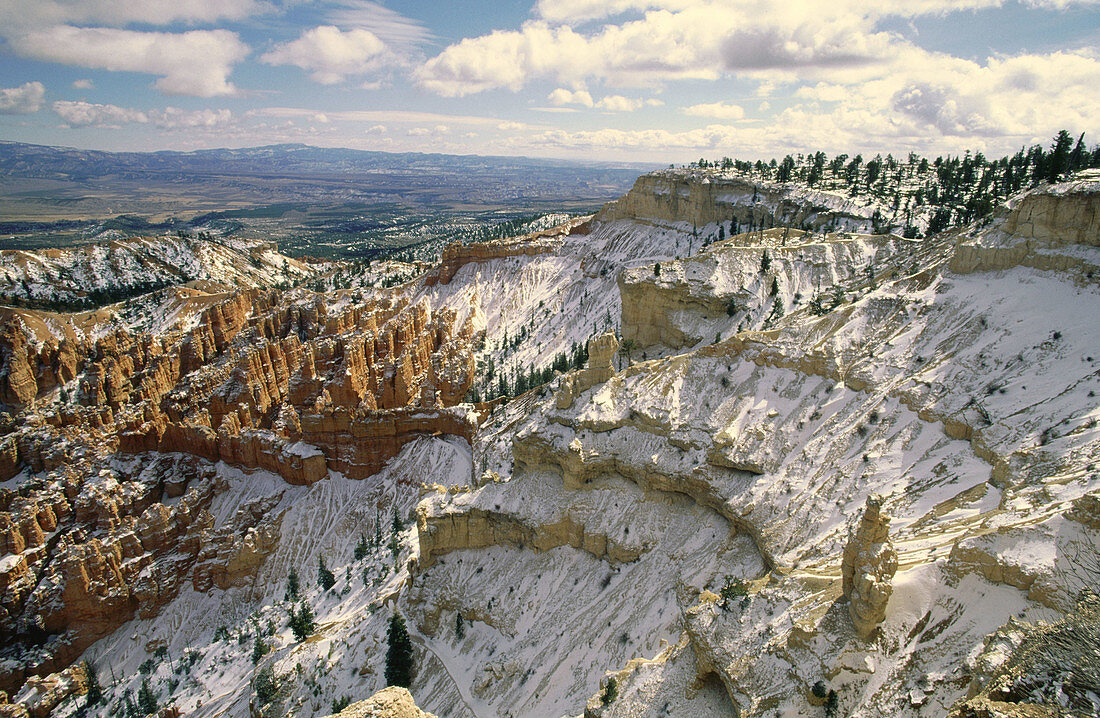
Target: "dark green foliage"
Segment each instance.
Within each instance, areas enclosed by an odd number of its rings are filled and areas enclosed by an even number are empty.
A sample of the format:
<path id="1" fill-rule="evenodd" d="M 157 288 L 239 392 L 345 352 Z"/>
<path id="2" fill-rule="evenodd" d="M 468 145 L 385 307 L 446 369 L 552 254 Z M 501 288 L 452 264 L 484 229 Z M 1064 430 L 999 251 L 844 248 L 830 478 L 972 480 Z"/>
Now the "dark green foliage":
<path id="1" fill-rule="evenodd" d="M 254 689 L 260 705 L 265 705 L 272 702 L 276 696 L 278 691 L 278 684 L 272 667 L 270 664 L 261 668 L 257 674 L 254 683 Z"/>
<path id="2" fill-rule="evenodd" d="M 762 273 L 766 273 L 769 269 L 771 265 L 771 259 L 766 249 L 765 249 L 762 255 L 761 260 L 760 268 Z"/>
<path id="3" fill-rule="evenodd" d="M 330 590 L 335 583 L 335 577 L 332 571 L 328 569 L 324 561 L 323 556 L 319 556 L 318 571 L 318 583 L 322 588 L 324 590 Z"/>
<path id="4" fill-rule="evenodd" d="M 659 262 L 654 264 L 654 275 L 656 276 L 660 276 L 661 268 L 660 269 L 660 264 Z"/>
<path id="5" fill-rule="evenodd" d="M 373 542 L 375 546 L 383 546 L 383 538 L 382 534 L 380 513 L 376 510 L 375 529 L 374 539 Z"/>
<path id="6" fill-rule="evenodd" d="M 141 686 L 137 698 L 137 706 L 144 715 L 154 714 L 158 711 L 158 706 L 156 694 L 152 690 L 148 678 L 143 678 Z"/>
<path id="7" fill-rule="evenodd" d="M 300 585 L 298 576 L 294 567 L 292 566 L 288 575 L 287 582 L 287 587 L 285 595 L 285 600 L 292 601 L 297 601 L 299 598 Z"/>
<path id="8" fill-rule="evenodd" d="M 887 232 L 899 226 L 907 237 L 919 237 L 919 228 L 912 223 L 912 209 L 932 205 L 928 235 L 989 217 L 998 203 L 1024 189 L 1046 182 L 1062 181 L 1071 173 L 1090 167 L 1100 167 L 1100 144 L 1089 150 L 1083 133 L 1076 140 L 1064 129 L 1054 137 L 1049 146 L 1022 147 L 1015 155 L 989 160 L 981 152 L 937 157 L 933 162 L 912 153 L 905 159 L 878 155 L 865 162 L 860 154 L 852 158 L 842 154 L 830 160 L 821 152 L 765 162 L 724 158 L 720 166 L 751 177 L 782 183 L 798 181 L 812 187 L 822 185 L 834 189 L 847 189 L 850 195 L 869 194 L 896 211 L 890 219 L 879 214 L 874 223 L 874 234 Z M 747 231 L 762 229 L 769 219 L 765 218 L 764 223 L 746 222 Z M 754 186 L 753 204 L 757 202 L 757 192 Z M 716 165 L 704 159 L 708 166 Z"/>
<path id="9" fill-rule="evenodd" d="M 775 296 L 778 294 L 779 290 L 777 278 L 773 277 L 769 292 L 771 296 Z"/>
<path id="10" fill-rule="evenodd" d="M 606 687 L 601 699 L 602 705 L 606 706 L 611 704 L 616 700 L 618 695 L 617 680 L 613 677 L 609 677 L 607 681 Z"/>
<path id="11" fill-rule="evenodd" d="M 258 635 L 255 637 L 252 655 L 252 660 L 253 664 L 257 664 L 268 651 L 268 647 L 261 639 Z"/>
<path id="12" fill-rule="evenodd" d="M 412 681 L 413 661 L 413 649 L 411 640 L 408 634 L 404 618 L 398 613 L 394 613 L 390 620 L 388 632 L 388 646 L 385 667 L 385 678 L 387 686 L 409 687 Z"/>
<path id="13" fill-rule="evenodd" d="M 839 708 L 839 703 L 838 696 L 835 690 L 830 689 L 828 693 L 824 708 L 825 708 L 825 715 L 829 718 L 836 716 Z"/>
<path id="14" fill-rule="evenodd" d="M 138 718 L 139 716 L 138 709 L 132 698 L 131 690 L 125 689 L 122 695 L 122 704 L 124 715 L 128 718 Z"/>
<path id="15" fill-rule="evenodd" d="M 465 635 L 465 628 L 463 620 L 461 613 L 456 613 L 456 617 L 455 630 L 457 638 L 460 640 L 464 639 Z"/>
<path id="16" fill-rule="evenodd" d="M 102 689 L 99 683 L 95 668 L 89 661 L 85 660 L 83 666 L 86 677 L 87 689 L 85 706 L 93 706 L 104 702 L 104 698 Z"/>
<path id="17" fill-rule="evenodd" d="M 150 658 L 143 661 L 139 668 L 139 672 L 144 675 L 148 675 L 154 671 L 156 667 L 156 663 L 154 659 Z"/>
<path id="18" fill-rule="evenodd" d="M 292 610 L 289 625 L 297 641 L 305 640 L 315 629 L 315 622 L 312 610 L 308 602 L 303 601 L 296 610 Z"/>
<path id="19" fill-rule="evenodd" d="M 741 579 L 737 579 L 727 576 L 726 583 L 720 591 L 720 605 L 727 607 L 730 600 L 737 598 L 747 597 L 748 593 L 746 583 Z"/>
<path id="20" fill-rule="evenodd" d="M 223 625 L 218 626 L 214 633 L 214 640 L 216 641 L 229 640 L 229 632 L 227 627 Z"/>
<path id="21" fill-rule="evenodd" d="M 737 313 L 738 309 L 736 299 L 731 297 L 728 301 L 726 305 L 726 311 L 728 316 L 732 317 Z"/>
<path id="22" fill-rule="evenodd" d="M 354 553 L 355 560 L 361 560 L 368 555 L 370 546 L 365 537 L 361 533 L 355 548 Z"/>
<path id="23" fill-rule="evenodd" d="M 336 714 L 342 711 L 351 704 L 351 698 L 345 695 L 338 699 L 333 699 L 331 705 L 331 710 L 332 714 Z"/>
<path id="24" fill-rule="evenodd" d="M 813 685 L 811 691 L 816 698 L 823 699 L 827 697 L 827 687 L 823 680 L 818 680 Z"/>

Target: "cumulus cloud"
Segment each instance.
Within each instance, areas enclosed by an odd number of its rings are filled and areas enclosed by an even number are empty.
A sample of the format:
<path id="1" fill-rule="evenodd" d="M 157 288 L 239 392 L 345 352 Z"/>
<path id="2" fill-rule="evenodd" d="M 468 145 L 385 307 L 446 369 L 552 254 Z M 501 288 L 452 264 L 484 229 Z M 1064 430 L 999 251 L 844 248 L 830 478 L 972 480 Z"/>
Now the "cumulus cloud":
<path id="1" fill-rule="evenodd" d="M 555 106 L 562 106 L 572 104 L 582 105 L 590 108 L 594 106 L 594 102 L 590 93 L 584 90 L 572 91 L 562 88 L 557 88 L 549 94 L 548 99 L 551 104 Z"/>
<path id="2" fill-rule="evenodd" d="M 87 90 L 95 88 L 93 82 L 89 79 L 78 79 L 71 84 L 74 89 L 81 89 Z"/>
<path id="3" fill-rule="evenodd" d="M 603 98 L 596 103 L 596 107 L 611 112 L 631 112 L 638 109 L 644 104 L 643 100 L 630 98 L 625 97 L 621 95 L 611 95 Z"/>
<path id="4" fill-rule="evenodd" d="M 164 93 L 205 97 L 236 94 L 236 89 L 228 80 L 232 67 L 247 55 L 248 49 L 235 33 L 225 30 L 197 30 L 180 33 L 148 32 L 107 28 L 82 28 L 67 26 L 56 26 L 32 32 L 11 40 L 10 44 L 18 54 L 35 59 L 89 68 L 138 72 L 159 75 L 155 86 Z"/>
<path id="5" fill-rule="evenodd" d="M 342 30 L 335 26 L 328 25 L 316 27 L 305 32 L 296 40 L 280 45 L 262 56 L 263 61 L 272 65 L 293 65 L 310 72 L 313 80 L 323 84 L 336 84 L 351 76 L 367 74 L 381 66 L 387 56 L 385 43 L 371 31 L 363 29 Z"/>
<path id="6" fill-rule="evenodd" d="M 414 74 L 421 87 L 450 98 L 496 89 L 519 90 L 533 80 L 546 79 L 573 87 L 595 81 L 615 86 L 646 87 L 683 79 L 715 79 L 726 75 L 749 77 L 765 83 L 824 79 L 839 71 L 852 72 L 852 81 L 881 72 L 907 51 L 909 43 L 898 34 L 877 29 L 879 20 L 996 7 L 1007 0 L 834 0 L 826 4 L 816 0 L 677 0 L 539 0 L 534 17 L 517 29 L 462 39 L 423 63 Z M 1071 0 L 1031 0 L 1031 4 L 1046 7 L 1068 5 Z M 1082 5 L 1096 0 L 1073 0 L 1073 4 Z"/>
<path id="7" fill-rule="evenodd" d="M 230 109 L 207 109 L 191 111 L 169 106 L 162 109 L 150 110 L 142 110 L 109 104 L 101 104 L 78 101 L 55 101 L 51 107 L 69 127 L 77 128 L 86 127 L 101 127 L 116 128 L 128 124 L 151 124 L 161 129 L 174 130 L 205 128 L 209 129 L 230 125 L 234 119 Z"/>
<path id="8" fill-rule="evenodd" d="M 719 119 L 730 120 L 735 120 L 742 119 L 745 115 L 743 108 L 737 105 L 720 102 L 712 103 L 697 104 L 684 108 L 684 113 L 689 115 Z"/>
<path id="9" fill-rule="evenodd" d="M 76 128 L 83 127 L 115 127 L 131 123 L 146 123 L 150 120 L 145 113 L 139 110 L 121 107 L 114 105 L 89 103 L 81 101 L 55 101 L 52 106 L 55 113 L 59 115 L 68 126 Z"/>
<path id="10" fill-rule="evenodd" d="M 30 114 L 38 111 L 42 104 L 45 93 L 45 88 L 41 82 L 33 81 L 14 88 L 0 88 L 0 114 Z"/>

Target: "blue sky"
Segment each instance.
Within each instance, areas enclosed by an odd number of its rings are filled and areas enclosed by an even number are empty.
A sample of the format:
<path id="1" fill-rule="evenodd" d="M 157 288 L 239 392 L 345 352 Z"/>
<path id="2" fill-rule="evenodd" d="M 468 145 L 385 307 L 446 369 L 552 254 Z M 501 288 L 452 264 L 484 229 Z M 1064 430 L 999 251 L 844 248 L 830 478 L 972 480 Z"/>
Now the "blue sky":
<path id="1" fill-rule="evenodd" d="M 769 157 L 797 151 L 935 153 L 977 149 L 993 156 L 1048 139 L 1062 127 L 1100 139 L 1100 0 L 507 0 L 407 0 L 403 2 L 270 0 L 0 0 L 0 139 L 111 150 L 191 149 L 293 142 L 364 149 L 538 156 L 583 159 L 682 162 L 702 156 Z"/>

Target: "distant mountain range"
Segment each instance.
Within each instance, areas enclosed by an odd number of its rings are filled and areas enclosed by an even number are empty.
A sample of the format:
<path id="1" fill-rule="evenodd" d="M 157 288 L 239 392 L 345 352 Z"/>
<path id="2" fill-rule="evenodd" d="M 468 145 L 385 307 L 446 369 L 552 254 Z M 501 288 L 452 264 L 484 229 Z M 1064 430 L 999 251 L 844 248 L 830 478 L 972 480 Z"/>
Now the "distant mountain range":
<path id="1" fill-rule="evenodd" d="M 653 169 L 654 165 L 631 163 L 580 163 L 560 160 L 519 157 L 374 152 L 340 148 L 324 148 L 298 144 L 286 144 L 237 149 L 216 149 L 192 151 L 110 152 L 0 141 L 0 176 L 82 181 L 107 177 L 136 178 L 153 173 L 161 177 L 196 175 L 231 175 L 339 177 L 346 178 L 359 174 L 463 174 L 473 178 L 515 181 L 533 170 L 551 173 L 560 179 L 571 177 L 580 185 L 631 181 L 642 172 Z"/>

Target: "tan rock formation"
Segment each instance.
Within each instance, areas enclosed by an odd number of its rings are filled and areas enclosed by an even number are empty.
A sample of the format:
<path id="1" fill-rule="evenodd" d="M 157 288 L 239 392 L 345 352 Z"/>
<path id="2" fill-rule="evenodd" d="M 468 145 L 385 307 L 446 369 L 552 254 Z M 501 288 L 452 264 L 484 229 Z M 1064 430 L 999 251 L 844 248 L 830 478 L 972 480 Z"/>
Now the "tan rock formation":
<path id="1" fill-rule="evenodd" d="M 448 245 L 444 248 L 439 264 L 425 276 L 425 286 L 448 285 L 460 268 L 467 264 L 519 256 L 534 256 L 552 251 L 554 247 L 553 238 L 565 234 L 586 234 L 588 230 L 588 218 L 578 218 L 560 226 L 526 235 L 504 239 L 470 244 L 454 243 Z"/>
<path id="2" fill-rule="evenodd" d="M 889 536 L 889 517 L 880 511 L 884 500 L 876 495 L 870 495 L 867 500 L 863 516 L 858 526 L 852 530 L 844 550 L 842 563 L 843 583 L 843 595 L 849 599 L 849 612 L 858 635 L 866 641 L 872 637 L 885 617 L 886 606 L 892 592 L 892 579 L 897 569 L 897 555 Z"/>
<path id="3" fill-rule="evenodd" d="M 578 372 L 563 377 L 557 394 L 555 403 L 558 409 L 567 409 L 571 407 L 576 397 L 588 389 L 609 380 L 616 372 L 613 365 L 614 357 L 619 348 L 619 342 L 613 332 L 607 332 L 588 341 L 588 361 L 586 367 Z"/>
<path id="4" fill-rule="evenodd" d="M 963 273 L 1002 270 L 1017 266 L 1027 266 L 1045 270 L 1095 272 L 1100 268 L 1088 262 L 1080 255 L 1066 250 L 1074 245 L 1100 247 L 1100 216 L 1095 199 L 1098 181 L 1076 180 L 1031 191 L 1018 200 L 991 228 L 960 240 L 950 266 L 953 271 Z"/>
<path id="5" fill-rule="evenodd" d="M 436 515 L 418 509 L 417 525 L 420 548 L 419 571 L 432 567 L 438 557 L 457 550 L 481 548 L 498 545 L 508 545 L 522 548 L 527 547 L 540 552 L 567 545 L 587 552 L 598 558 L 604 558 L 613 563 L 635 561 L 641 553 L 639 549 L 618 545 L 603 534 L 586 532 L 585 527 L 568 516 L 550 524 L 529 526 L 508 515 L 476 509 Z"/>
<path id="6" fill-rule="evenodd" d="M 417 707 L 413 698 L 406 688 L 390 686 L 379 691 L 368 699 L 350 705 L 339 713 L 326 718 L 436 718 L 433 714 L 424 712 Z"/>

